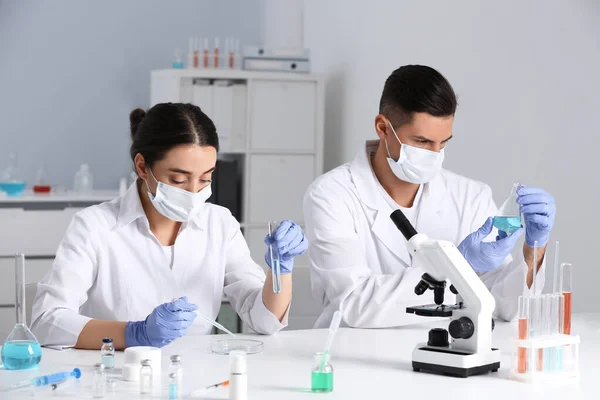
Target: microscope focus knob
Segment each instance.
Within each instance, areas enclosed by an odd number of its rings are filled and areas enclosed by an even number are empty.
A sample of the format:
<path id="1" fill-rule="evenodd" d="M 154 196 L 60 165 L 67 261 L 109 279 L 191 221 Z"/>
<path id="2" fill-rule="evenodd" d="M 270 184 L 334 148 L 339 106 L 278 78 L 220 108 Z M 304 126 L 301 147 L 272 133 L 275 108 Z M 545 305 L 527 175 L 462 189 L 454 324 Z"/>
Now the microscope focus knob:
<path id="1" fill-rule="evenodd" d="M 448 335 L 448 331 L 444 329 L 440 328 L 434 328 L 429 331 L 429 339 L 427 345 L 430 346 L 440 347 L 449 346 Z"/>
<path id="2" fill-rule="evenodd" d="M 467 317 L 461 317 L 461 318 L 451 321 L 448 329 L 451 336 L 455 339 L 467 339 L 471 337 L 474 333 L 474 325 L 472 321 Z"/>

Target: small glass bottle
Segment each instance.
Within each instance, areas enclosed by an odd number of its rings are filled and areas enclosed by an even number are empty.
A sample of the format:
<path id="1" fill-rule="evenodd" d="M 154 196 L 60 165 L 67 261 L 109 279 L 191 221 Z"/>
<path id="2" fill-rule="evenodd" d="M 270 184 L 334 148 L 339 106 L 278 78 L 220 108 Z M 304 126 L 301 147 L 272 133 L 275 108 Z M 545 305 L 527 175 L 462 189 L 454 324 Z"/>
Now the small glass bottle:
<path id="1" fill-rule="evenodd" d="M 150 359 L 146 359 L 141 362 L 140 377 L 140 394 L 150 394 L 152 391 L 152 375 L 153 373 L 151 365 L 152 363 Z"/>
<path id="2" fill-rule="evenodd" d="M 101 361 L 103 365 L 104 365 L 106 369 L 110 369 L 114 368 L 115 364 L 115 348 L 113 342 L 113 338 L 103 338 L 103 344 L 101 348 Z"/>
<path id="3" fill-rule="evenodd" d="M 177 393 L 179 397 L 174 398 L 181 398 L 182 388 L 183 377 L 183 373 L 181 361 L 181 355 L 172 355 L 170 358 L 169 377 L 174 374 L 175 376 L 177 388 Z M 170 381 L 171 383 L 171 378 Z"/>
<path id="4" fill-rule="evenodd" d="M 106 394 L 106 380 L 105 367 L 103 363 L 98 363 L 94 365 L 93 386 L 94 384 L 93 391 L 93 398 L 104 398 Z"/>
<path id="5" fill-rule="evenodd" d="M 314 354 L 314 362 L 315 364 L 312 370 L 312 392 L 329 392 L 333 391 L 333 368 L 330 362 L 330 355 L 328 354 L 325 355 L 325 362 L 321 367 L 323 353 L 319 352 Z"/>

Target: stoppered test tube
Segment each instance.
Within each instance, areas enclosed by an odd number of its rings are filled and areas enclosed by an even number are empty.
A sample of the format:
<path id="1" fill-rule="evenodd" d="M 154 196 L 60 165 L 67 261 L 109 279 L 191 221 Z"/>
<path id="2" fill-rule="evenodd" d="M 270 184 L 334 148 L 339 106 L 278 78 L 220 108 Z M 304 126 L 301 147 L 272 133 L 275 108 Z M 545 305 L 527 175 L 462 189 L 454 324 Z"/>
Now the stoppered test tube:
<path id="1" fill-rule="evenodd" d="M 279 251 L 276 243 L 271 243 L 269 246 L 269 250 L 272 266 L 272 277 L 273 291 L 276 295 L 281 293 L 281 279 L 280 256 Z M 268 221 L 268 233 L 271 239 L 274 239 L 274 235 L 279 225 L 279 221 Z"/>
<path id="2" fill-rule="evenodd" d="M 518 322 L 518 340 L 524 340 L 528 339 L 529 333 L 528 328 L 529 314 L 529 310 L 530 298 L 528 297 L 520 296 L 518 300 L 519 321 Z M 527 349 L 523 348 L 518 348 L 518 373 L 527 373 Z"/>

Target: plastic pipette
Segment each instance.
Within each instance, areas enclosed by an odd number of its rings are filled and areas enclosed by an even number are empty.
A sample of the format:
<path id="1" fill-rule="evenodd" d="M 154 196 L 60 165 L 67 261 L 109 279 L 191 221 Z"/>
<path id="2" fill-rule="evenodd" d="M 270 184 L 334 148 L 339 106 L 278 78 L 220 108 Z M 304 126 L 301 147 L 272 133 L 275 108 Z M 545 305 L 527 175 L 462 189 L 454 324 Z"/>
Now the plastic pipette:
<path id="1" fill-rule="evenodd" d="M 78 367 L 72 370 L 74 371 L 66 372 L 62 372 L 46 375 L 41 376 L 27 380 L 21 381 L 11 385 L 3 391 L 15 390 L 28 387 L 42 387 L 58 383 L 72 377 L 78 380 L 81 376 L 81 371 Z"/>
<path id="2" fill-rule="evenodd" d="M 196 315 L 216 328 L 234 337 L 236 337 L 237 336 L 222 325 L 215 321 L 206 317 L 199 313 L 196 313 Z M 179 299 L 175 298 L 171 300 L 174 302 L 178 300 Z"/>
<path id="3" fill-rule="evenodd" d="M 341 321 L 341 311 L 336 311 L 333 316 L 329 329 L 328 337 L 324 351 L 322 355 L 320 366 L 320 370 L 322 371 L 326 362 L 327 355 L 329 352 L 338 329 Z"/>

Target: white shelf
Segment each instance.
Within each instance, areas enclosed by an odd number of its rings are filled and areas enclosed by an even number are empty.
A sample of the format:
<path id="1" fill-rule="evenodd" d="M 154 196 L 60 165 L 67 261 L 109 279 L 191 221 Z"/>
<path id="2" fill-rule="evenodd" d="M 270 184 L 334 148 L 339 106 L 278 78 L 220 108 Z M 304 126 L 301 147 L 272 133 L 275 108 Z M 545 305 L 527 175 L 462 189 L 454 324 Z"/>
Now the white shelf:
<path id="1" fill-rule="evenodd" d="M 155 70 L 151 72 L 152 79 L 177 78 L 220 79 L 235 79 L 242 80 L 253 79 L 268 80 L 291 81 L 317 81 L 321 79 L 320 75 L 308 73 L 269 72 L 254 71 L 250 71 L 235 69 L 209 69 L 171 69 Z"/>
<path id="2" fill-rule="evenodd" d="M 15 204 L 24 203 L 50 203 L 54 202 L 59 203 L 99 203 L 112 200 L 120 196 L 119 195 L 118 191 L 92 191 L 91 193 L 81 194 L 68 191 L 62 192 L 43 194 L 37 194 L 30 190 L 25 190 L 22 195 L 14 196 L 8 196 L 3 192 L 0 191 L 0 203 L 11 203 Z"/>

